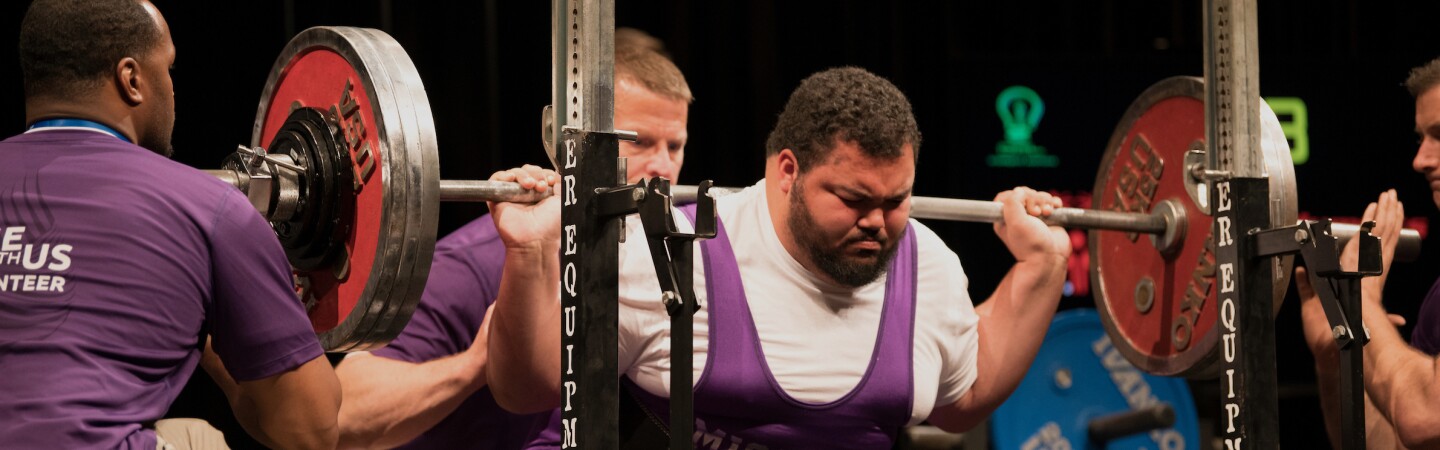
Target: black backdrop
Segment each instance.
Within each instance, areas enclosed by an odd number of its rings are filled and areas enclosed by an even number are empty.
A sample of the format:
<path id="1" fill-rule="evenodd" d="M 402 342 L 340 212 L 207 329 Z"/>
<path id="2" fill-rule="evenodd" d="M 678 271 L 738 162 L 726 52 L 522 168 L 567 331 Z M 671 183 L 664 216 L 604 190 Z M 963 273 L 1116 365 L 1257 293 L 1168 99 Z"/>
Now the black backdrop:
<path id="1" fill-rule="evenodd" d="M 1148 85 L 1168 76 L 1202 74 L 1201 6 L 1198 0 L 1056 2 L 910 2 L 733 0 L 724 2 L 620 0 L 615 23 L 643 29 L 664 40 L 695 92 L 684 182 L 712 179 L 722 185 L 744 185 L 762 176 L 763 141 L 789 91 L 808 73 L 838 65 L 860 65 L 891 79 L 911 97 L 924 138 L 916 194 L 988 199 L 1001 189 L 1020 184 L 1066 192 L 1090 190 L 1103 148 L 1124 108 Z M 550 75 L 548 1 L 400 2 L 392 0 L 267 0 L 243 2 L 156 1 L 169 20 L 177 47 L 175 159 L 197 167 L 214 167 L 238 143 L 247 143 L 260 90 L 277 53 L 294 33 L 316 24 L 379 27 L 396 37 L 415 61 L 430 95 L 446 178 L 483 178 L 496 169 L 545 161 L 536 133 L 540 108 L 548 102 Z M 1437 215 L 1422 178 L 1407 168 L 1414 153 L 1413 102 L 1400 84 L 1409 68 L 1440 55 L 1440 41 L 1430 35 L 1440 2 L 1266 0 L 1260 3 L 1261 88 L 1266 96 L 1300 96 L 1309 105 L 1311 156 L 1296 169 L 1300 210 L 1316 215 L 1354 216 L 1383 189 L 1398 188 L 1411 216 L 1432 219 Z M 1312 361 L 1302 341 L 1293 289 L 1278 319 L 1282 425 L 1285 444 L 1314 448 L 1322 443 L 1314 397 Z M 1045 100 L 1047 111 L 1033 139 L 1061 160 L 1055 169 L 997 169 L 984 164 L 1003 132 L 993 106 L 998 91 L 1015 83 L 1033 87 Z M 984 298 L 995 287 L 1009 259 L 986 225 L 930 223 L 965 260 L 975 297 Z M 14 44 L 26 0 L 0 5 L 0 136 L 23 131 L 22 97 Z M 1387 296 L 1392 309 L 1412 317 L 1431 280 L 1440 272 L 1440 248 L 1430 239 L 1420 262 L 1396 265 Z M 198 376 L 171 413 L 206 417 L 220 424 L 238 447 L 249 444 L 204 376 Z M 483 205 L 446 205 L 442 210 L 441 235 L 485 212 Z M 1196 402 L 1207 416 L 1218 406 L 1214 396 L 1201 394 Z M 1062 308 L 1088 305 L 1090 297 L 1065 299 Z"/>

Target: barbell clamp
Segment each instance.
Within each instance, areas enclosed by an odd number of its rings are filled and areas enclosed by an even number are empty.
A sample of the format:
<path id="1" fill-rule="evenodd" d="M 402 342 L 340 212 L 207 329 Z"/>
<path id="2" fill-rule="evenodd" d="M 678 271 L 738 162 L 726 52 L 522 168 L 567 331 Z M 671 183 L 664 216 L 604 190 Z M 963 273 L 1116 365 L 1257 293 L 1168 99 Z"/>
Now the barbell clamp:
<path id="1" fill-rule="evenodd" d="M 260 166 L 262 162 L 267 163 L 290 170 L 298 174 L 305 175 L 307 170 L 306 167 L 278 159 L 270 154 L 262 147 L 247 147 L 243 145 L 237 145 L 237 152 L 248 155 L 252 158 L 247 162 L 249 166 Z"/>
<path id="2" fill-rule="evenodd" d="M 1207 170 L 1203 164 L 1192 164 L 1186 168 L 1191 178 L 1197 180 L 1206 182 L 1233 178 L 1232 173 L 1228 171 L 1218 170 Z"/>

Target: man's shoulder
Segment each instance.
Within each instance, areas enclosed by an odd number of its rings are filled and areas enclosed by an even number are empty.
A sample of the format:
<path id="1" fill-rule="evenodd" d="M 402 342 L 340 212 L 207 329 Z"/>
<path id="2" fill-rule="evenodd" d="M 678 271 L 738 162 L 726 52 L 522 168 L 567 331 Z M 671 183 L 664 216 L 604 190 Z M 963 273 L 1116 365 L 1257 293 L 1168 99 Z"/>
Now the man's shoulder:
<path id="1" fill-rule="evenodd" d="M 112 206 L 117 209 L 151 214 L 176 208 L 195 214 L 207 215 L 229 199 L 241 204 L 249 204 L 238 189 L 205 172 L 185 165 L 133 144 L 93 132 L 59 130 L 19 135 L 0 142 L 0 158 L 13 166 L 30 165 L 28 176 L 34 176 L 43 184 L 57 183 L 62 186 L 71 186 L 70 192 L 84 191 L 86 196 L 97 204 Z"/>
<path id="2" fill-rule="evenodd" d="M 942 238 L 935 232 L 917 219 L 910 219 L 907 227 L 910 233 L 914 234 L 917 246 L 917 250 L 921 258 L 933 257 L 954 258 L 959 258 L 956 254 Z"/>
<path id="3" fill-rule="evenodd" d="M 756 221 L 756 225 L 767 225 L 759 222 L 768 222 L 768 207 L 766 200 L 765 183 L 763 179 L 742 189 L 725 192 L 716 197 L 716 213 L 721 222 L 726 224 L 731 228 L 744 225 L 742 218 L 767 219 Z M 693 204 L 685 205 L 694 208 Z"/>
<path id="4" fill-rule="evenodd" d="M 136 202 L 156 202 L 174 207 L 184 215 L 207 219 L 212 223 L 226 217 L 237 222 L 254 222 L 247 217 L 258 214 L 244 193 L 237 188 L 205 172 L 154 154 L 137 156 L 124 170 L 136 170 L 135 179 L 129 188 L 136 194 Z"/>
<path id="5" fill-rule="evenodd" d="M 968 291 L 968 277 L 957 253 L 950 248 L 940 236 L 917 220 L 911 218 L 908 229 L 914 234 L 916 242 L 917 275 L 919 282 L 917 286 L 924 294 L 923 301 L 939 301 L 944 298 L 969 302 Z"/>

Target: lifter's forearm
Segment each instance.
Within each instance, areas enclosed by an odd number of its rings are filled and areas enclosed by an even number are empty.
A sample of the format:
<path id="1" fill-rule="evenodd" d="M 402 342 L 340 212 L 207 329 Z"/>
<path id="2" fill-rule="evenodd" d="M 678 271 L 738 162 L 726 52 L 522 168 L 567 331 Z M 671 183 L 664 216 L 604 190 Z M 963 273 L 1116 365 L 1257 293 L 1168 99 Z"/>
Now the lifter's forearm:
<path id="1" fill-rule="evenodd" d="M 1035 357 L 1057 306 L 1064 287 L 1066 258 L 1062 255 L 1049 255 L 1034 260 L 1018 262 L 1005 277 L 990 298 L 975 309 L 979 317 L 978 332 L 977 374 L 974 384 L 960 401 L 948 408 L 938 408 L 930 420 L 945 430 L 956 431 L 969 429 L 986 417 L 1014 391 Z"/>
<path id="2" fill-rule="evenodd" d="M 1016 388 L 1038 352 L 1063 292 L 1066 259 L 1061 255 L 1048 258 L 1018 263 L 1004 279 L 990 300 L 976 308 L 980 319 L 980 351 L 977 370 L 977 392 L 985 403 L 997 406 Z"/>
<path id="3" fill-rule="evenodd" d="M 453 412 L 455 408 L 483 386 L 483 348 L 421 363 L 414 363 L 366 354 L 351 355 L 335 369 L 341 382 L 344 400 L 340 412 L 340 448 L 390 448 L 409 442 L 434 426 Z"/>
<path id="4" fill-rule="evenodd" d="M 496 304 L 492 306 L 493 314 L 488 345 L 489 350 L 488 382 L 498 404 L 516 414 L 540 412 L 558 405 L 560 382 L 560 332 L 561 320 L 559 298 L 560 281 L 558 244 L 508 249 Z"/>

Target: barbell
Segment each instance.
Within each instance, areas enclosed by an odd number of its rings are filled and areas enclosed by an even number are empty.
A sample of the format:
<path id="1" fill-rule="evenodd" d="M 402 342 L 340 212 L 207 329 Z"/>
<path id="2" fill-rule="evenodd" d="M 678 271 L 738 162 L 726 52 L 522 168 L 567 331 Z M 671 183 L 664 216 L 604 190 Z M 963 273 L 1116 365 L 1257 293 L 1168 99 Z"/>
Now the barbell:
<path id="1" fill-rule="evenodd" d="M 260 98 L 250 144 L 238 148 L 213 175 L 241 190 L 273 227 L 295 272 L 296 290 L 326 351 L 357 351 L 382 346 L 402 331 L 417 304 L 430 271 L 441 201 L 496 201 L 535 202 L 545 197 L 511 183 L 473 180 L 440 180 L 434 124 L 425 90 L 413 63 L 395 39 L 378 30 L 344 27 L 315 27 L 298 34 L 277 57 Z M 1132 104 L 1108 145 L 1096 184 L 1097 209 L 1059 208 L 1046 220 L 1056 225 L 1089 229 L 1097 307 L 1120 352 L 1144 371 L 1161 374 L 1204 374 L 1213 358 L 1213 314 L 1214 292 L 1196 309 L 1195 301 L 1183 302 L 1189 279 L 1213 280 L 1213 255 L 1207 244 L 1210 227 L 1205 186 L 1202 87 L 1200 79 L 1177 77 L 1157 83 Z M 1278 122 L 1266 108 L 1263 143 L 1271 169 L 1272 224 L 1295 222 L 1293 170 Z M 924 219 L 994 222 L 1000 220 L 999 203 L 913 196 L 911 216 Z M 1413 258 L 1420 246 L 1417 232 L 1405 230 L 1396 257 Z M 1285 280 L 1276 280 L 1277 298 L 1285 292 L 1289 261 L 1276 259 Z M 676 199 L 694 198 L 694 187 L 676 186 Z M 1335 226 L 1336 235 L 1353 234 L 1358 227 Z M 1180 346 L 1174 330 L 1188 332 Z M 1185 326 L 1175 322 L 1196 312 Z"/>
<path id="2" fill-rule="evenodd" d="M 1118 212 L 1084 208 L 1061 207 L 1055 209 L 1050 216 L 1043 218 L 1046 224 L 1069 228 L 1104 230 L 1151 234 L 1159 236 L 1172 233 L 1166 211 L 1159 211 L 1149 214 Z M 1003 221 L 1000 202 L 923 196 L 911 196 L 910 218 L 980 223 L 995 223 Z M 1421 237 L 1418 230 L 1405 228 L 1401 232 L 1395 258 L 1406 262 L 1418 259 L 1421 243 Z M 676 202 L 684 203 L 696 201 L 698 187 L 694 185 L 673 185 L 671 194 Z M 1360 224 L 1332 223 L 1331 230 L 1342 245 L 1359 232 Z M 732 187 L 711 187 L 710 196 L 720 197 L 737 192 L 744 188 Z"/>

